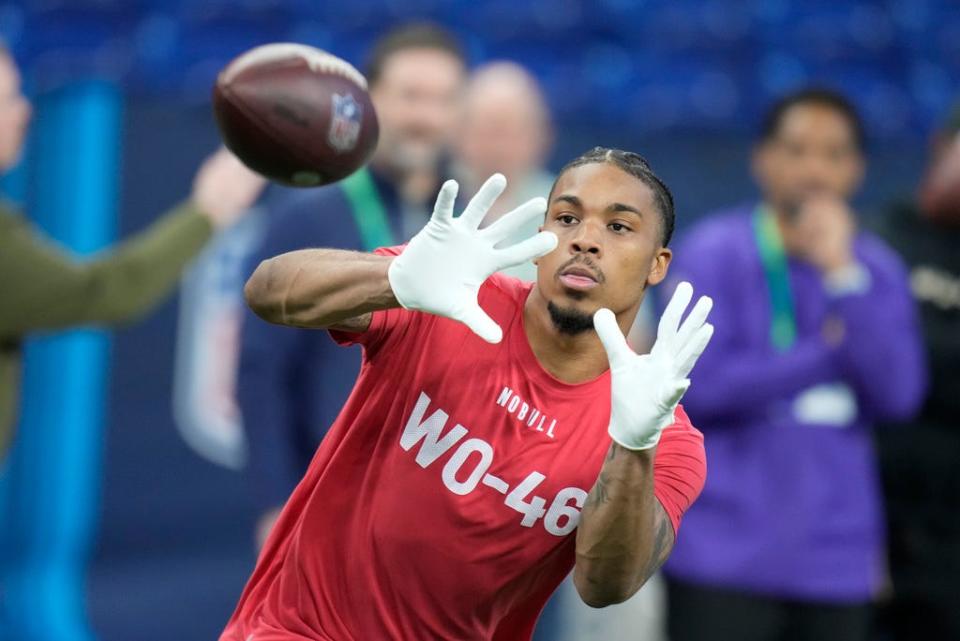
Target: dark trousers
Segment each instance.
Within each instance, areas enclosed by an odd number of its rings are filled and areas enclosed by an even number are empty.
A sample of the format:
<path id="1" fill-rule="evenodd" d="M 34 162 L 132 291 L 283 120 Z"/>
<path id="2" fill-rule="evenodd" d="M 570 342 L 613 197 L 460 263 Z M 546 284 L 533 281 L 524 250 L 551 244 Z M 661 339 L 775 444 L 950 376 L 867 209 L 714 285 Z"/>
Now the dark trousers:
<path id="1" fill-rule="evenodd" d="M 878 617 L 878 628 L 884 633 L 879 637 L 885 641 L 957 641 L 960 637 L 960 595 L 951 599 L 922 599 L 896 598 L 881 608 Z"/>
<path id="2" fill-rule="evenodd" d="M 719 588 L 699 586 L 668 579 L 668 628 L 670 641 L 868 641 L 871 624 L 871 607 L 866 603 L 840 605 L 784 600 Z"/>

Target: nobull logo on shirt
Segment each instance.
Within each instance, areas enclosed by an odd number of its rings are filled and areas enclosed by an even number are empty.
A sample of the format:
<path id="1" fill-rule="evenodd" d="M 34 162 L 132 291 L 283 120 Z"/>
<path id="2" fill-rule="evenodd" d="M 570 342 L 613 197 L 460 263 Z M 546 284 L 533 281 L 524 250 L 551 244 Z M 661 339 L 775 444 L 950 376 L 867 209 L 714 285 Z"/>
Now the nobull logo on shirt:
<path id="1" fill-rule="evenodd" d="M 438 407 L 430 415 L 431 398 L 422 390 L 401 434 L 399 444 L 402 449 L 413 454 L 414 463 L 425 469 L 435 468 L 446 457 L 439 474 L 443 484 L 453 494 L 464 496 L 477 491 L 488 492 L 481 485 L 503 495 L 503 504 L 522 515 L 518 525 L 529 529 L 542 522 L 546 531 L 555 536 L 568 536 L 576 527 L 588 494 L 586 490 L 574 486 L 561 489 L 549 504 L 547 499 L 534 493 L 548 477 L 537 470 L 529 471 L 521 481 L 512 469 L 510 477 L 495 475 L 489 471 L 496 468 L 494 445 L 481 438 L 470 435 L 470 429 L 458 422 L 448 429 L 449 413 Z M 512 411 L 508 408 L 513 401 L 508 398 L 503 405 L 511 414 L 518 411 L 519 401 Z"/>
<path id="2" fill-rule="evenodd" d="M 554 432 L 557 423 L 556 419 L 550 419 L 539 409 L 533 406 L 521 398 L 510 388 L 505 386 L 500 393 L 496 401 L 497 405 L 501 406 L 511 415 L 526 426 L 538 432 L 543 432 L 551 439 L 555 437 Z"/>

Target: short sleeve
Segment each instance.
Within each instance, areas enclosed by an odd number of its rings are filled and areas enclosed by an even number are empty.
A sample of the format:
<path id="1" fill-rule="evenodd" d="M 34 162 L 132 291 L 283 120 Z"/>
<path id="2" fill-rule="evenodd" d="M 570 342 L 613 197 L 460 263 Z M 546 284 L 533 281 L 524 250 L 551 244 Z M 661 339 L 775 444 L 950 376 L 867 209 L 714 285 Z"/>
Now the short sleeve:
<path id="1" fill-rule="evenodd" d="M 678 406 L 675 413 L 675 422 L 664 430 L 656 453 L 654 465 L 654 492 L 671 521 L 676 536 L 683 516 L 699 495 L 703 488 L 706 476 L 706 460 L 703 436 L 691 423 L 683 408 Z"/>
<path id="2" fill-rule="evenodd" d="M 331 337 L 338 345 L 347 346 L 358 344 L 362 345 L 368 353 L 376 349 L 386 341 L 388 337 L 408 327 L 422 314 L 398 307 L 373 312 L 369 327 L 364 332 L 354 332 L 338 330 L 328 330 Z M 383 247 L 374 250 L 374 254 L 385 256 L 399 256 L 406 245 Z"/>

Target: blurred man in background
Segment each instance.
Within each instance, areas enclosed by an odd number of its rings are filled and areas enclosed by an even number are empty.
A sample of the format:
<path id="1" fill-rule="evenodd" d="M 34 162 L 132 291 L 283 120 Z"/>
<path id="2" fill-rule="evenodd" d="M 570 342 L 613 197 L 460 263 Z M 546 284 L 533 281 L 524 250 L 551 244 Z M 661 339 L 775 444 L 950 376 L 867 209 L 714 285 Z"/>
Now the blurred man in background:
<path id="1" fill-rule="evenodd" d="M 437 190 L 453 133 L 459 121 L 466 65 L 460 45 L 448 32 L 429 24 L 405 26 L 385 36 L 374 45 L 366 73 L 380 125 L 380 142 L 369 167 L 335 185 L 298 194 L 277 211 L 271 212 L 263 245 L 252 255 L 251 268 L 266 258 L 297 249 L 324 246 L 368 251 L 408 239 L 426 223 L 429 207 Z M 338 348 L 324 333 L 274 327 L 248 313 L 242 332 L 237 395 L 249 444 L 249 471 L 256 501 L 262 514 L 256 533 L 258 545 L 263 543 L 285 501 L 305 471 L 322 436 L 347 397 L 360 364 L 360 350 Z"/>
<path id="2" fill-rule="evenodd" d="M 173 289 L 184 266 L 199 252 L 215 230 L 228 226 L 255 201 L 265 182 L 223 149 L 209 158 L 199 170 L 188 202 L 160 218 L 150 229 L 89 261 L 80 261 L 47 239 L 9 206 L 0 203 L 0 379 L 0 459 L 5 453 L 12 435 L 20 374 L 20 346 L 25 337 L 34 331 L 62 329 L 87 324 L 124 322 L 146 313 Z M 0 49 L 0 174 L 10 169 L 19 159 L 32 108 L 21 92 L 19 72 L 10 54 Z"/>
<path id="3" fill-rule="evenodd" d="M 930 369 L 930 392 L 918 416 L 908 423 L 909 429 L 887 429 L 878 434 L 889 526 L 890 568 L 893 584 L 893 598 L 884 612 L 889 630 L 897 641 L 917 640 L 940 641 L 960 639 L 960 597 L 956 588 L 960 583 L 960 104 L 951 118 L 936 136 L 931 160 L 916 203 L 895 204 L 878 223 L 878 232 L 897 250 L 908 266 L 913 295 L 919 306 Z"/>
<path id="4" fill-rule="evenodd" d="M 463 194 L 473 194 L 488 176 L 500 172 L 507 178 L 507 189 L 494 205 L 483 225 L 490 225 L 506 212 L 534 197 L 548 195 L 554 177 L 543 168 L 553 140 L 548 108 L 541 89 L 535 78 L 521 66 L 510 62 L 493 62 L 480 67 L 472 74 L 466 93 L 462 126 L 456 137 L 456 158 L 455 173 L 464 187 Z M 536 269 L 532 262 L 507 269 L 505 273 L 529 281 L 536 280 Z M 535 234 L 540 223 L 536 221 L 529 226 L 514 233 L 504 244 L 509 245 Z"/>
<path id="5" fill-rule="evenodd" d="M 722 212 L 694 228 L 677 248 L 671 278 L 688 281 L 715 300 L 716 336 L 698 371 L 698 384 L 687 397 L 690 414 L 704 426 L 710 471 L 703 495 L 688 515 L 690 525 L 667 566 L 670 640 L 850 641 L 867 639 L 873 598 L 883 581 L 883 513 L 871 432 L 876 422 L 908 418 L 917 409 L 925 389 L 925 370 L 915 313 L 905 271 L 897 256 L 876 237 L 856 230 L 855 215 L 848 202 L 864 175 L 864 137 L 861 121 L 852 104 L 839 94 L 813 88 L 783 97 L 765 117 L 752 165 L 763 196 L 761 202 Z"/>

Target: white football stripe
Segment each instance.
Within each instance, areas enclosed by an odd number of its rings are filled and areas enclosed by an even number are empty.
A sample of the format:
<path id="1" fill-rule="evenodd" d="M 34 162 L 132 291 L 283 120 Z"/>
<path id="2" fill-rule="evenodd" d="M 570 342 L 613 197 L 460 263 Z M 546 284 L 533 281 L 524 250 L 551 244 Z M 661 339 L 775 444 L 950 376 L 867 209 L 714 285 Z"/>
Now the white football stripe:
<path id="1" fill-rule="evenodd" d="M 275 43 L 257 47 L 236 58 L 223 72 L 223 79 L 226 83 L 230 83 L 241 72 L 250 66 L 269 62 L 286 58 L 298 56 L 305 60 L 311 70 L 339 75 L 349 80 L 362 89 L 367 90 L 367 82 L 364 76 L 354 67 L 344 60 L 325 51 L 306 45 L 294 43 Z"/>

